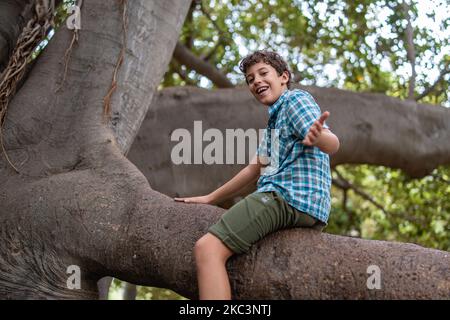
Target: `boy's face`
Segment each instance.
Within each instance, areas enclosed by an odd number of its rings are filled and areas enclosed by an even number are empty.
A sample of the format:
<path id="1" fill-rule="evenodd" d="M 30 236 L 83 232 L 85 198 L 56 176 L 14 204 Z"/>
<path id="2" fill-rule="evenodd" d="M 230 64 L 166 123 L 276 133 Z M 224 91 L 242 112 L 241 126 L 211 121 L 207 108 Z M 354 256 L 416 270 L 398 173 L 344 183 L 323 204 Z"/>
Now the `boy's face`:
<path id="1" fill-rule="evenodd" d="M 274 67 L 264 62 L 258 62 L 247 69 L 246 77 L 250 90 L 257 100 L 265 105 L 269 106 L 276 102 L 283 92 L 287 89 L 288 73 L 284 72 L 280 77 Z"/>

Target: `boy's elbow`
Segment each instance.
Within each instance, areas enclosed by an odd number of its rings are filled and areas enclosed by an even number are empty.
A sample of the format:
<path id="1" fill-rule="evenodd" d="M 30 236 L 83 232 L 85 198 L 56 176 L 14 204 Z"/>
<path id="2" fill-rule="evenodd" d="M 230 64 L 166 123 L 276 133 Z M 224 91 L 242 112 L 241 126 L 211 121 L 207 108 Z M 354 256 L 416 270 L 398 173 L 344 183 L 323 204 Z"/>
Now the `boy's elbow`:
<path id="1" fill-rule="evenodd" d="M 321 150 L 329 155 L 332 155 L 336 153 L 339 149 L 340 145 L 339 139 L 334 135 L 332 136 L 334 136 L 331 141 L 329 140 L 325 148 L 324 148 Z"/>
<path id="2" fill-rule="evenodd" d="M 330 153 L 329 154 L 329 155 L 333 155 L 334 154 L 338 151 L 340 147 L 340 143 L 338 138 L 335 135 L 335 142 L 333 144 L 333 148 L 332 148 Z"/>
<path id="3" fill-rule="evenodd" d="M 329 155 L 333 155 L 333 154 L 337 153 L 337 150 L 338 152 L 340 145 L 338 141 L 335 147 L 329 154 Z"/>
<path id="4" fill-rule="evenodd" d="M 337 136 L 332 132 L 328 129 L 325 129 L 325 132 L 323 141 L 321 151 L 330 155 L 334 154 L 339 150 L 340 146 L 340 142 Z"/>

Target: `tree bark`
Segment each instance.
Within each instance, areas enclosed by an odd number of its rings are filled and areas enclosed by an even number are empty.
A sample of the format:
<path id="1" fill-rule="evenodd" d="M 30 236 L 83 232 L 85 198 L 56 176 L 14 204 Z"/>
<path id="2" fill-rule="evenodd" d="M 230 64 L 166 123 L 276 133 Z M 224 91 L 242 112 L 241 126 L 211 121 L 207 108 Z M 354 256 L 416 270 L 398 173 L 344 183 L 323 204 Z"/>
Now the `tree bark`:
<path id="1" fill-rule="evenodd" d="M 54 92 L 60 86 L 64 71 L 63 57 L 73 35 L 64 28 L 59 31 L 39 59 L 26 82 L 10 104 L 4 130 L 5 146 L 10 157 L 20 170 L 18 175 L 2 159 L 0 163 L 0 239 L 0 298 L 19 298 L 48 299 L 98 298 L 97 281 L 106 276 L 113 276 L 132 283 L 169 288 L 187 297 L 198 297 L 192 249 L 195 242 L 224 211 L 213 206 L 176 203 L 170 198 L 151 189 L 145 176 L 123 156 L 129 148 L 147 106 L 169 60 L 190 1 L 125 1 L 128 25 L 125 55 L 117 76 L 117 87 L 111 102 L 111 127 L 106 127 L 103 116 L 103 98 L 110 91 L 112 79 L 122 48 L 123 13 L 119 2 L 98 1 L 85 1 L 82 11 L 82 27 L 79 44 L 73 49 L 66 79 L 60 91 Z M 408 244 L 363 240 L 317 233 L 309 230 L 287 230 L 269 236 L 253 247 L 249 253 L 232 258 L 228 265 L 235 298 L 447 298 L 450 290 L 450 258 L 448 253 Z M 369 290 L 366 285 L 368 265 L 378 265 L 381 271 L 381 290 Z M 81 289 L 69 289 L 67 269 L 72 265 L 80 266 Z"/>

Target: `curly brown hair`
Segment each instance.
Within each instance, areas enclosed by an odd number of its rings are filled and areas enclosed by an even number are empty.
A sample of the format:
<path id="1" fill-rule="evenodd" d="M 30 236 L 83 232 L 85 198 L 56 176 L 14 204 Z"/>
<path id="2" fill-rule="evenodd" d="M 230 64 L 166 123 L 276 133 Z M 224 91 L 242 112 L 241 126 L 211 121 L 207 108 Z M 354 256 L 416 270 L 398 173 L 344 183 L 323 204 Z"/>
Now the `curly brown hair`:
<path id="1" fill-rule="evenodd" d="M 286 70 L 289 78 L 287 84 L 288 89 L 290 89 L 291 80 L 292 76 L 287 64 L 283 58 L 278 54 L 274 52 L 266 50 L 259 50 L 250 54 L 243 59 L 240 63 L 239 68 L 244 75 L 246 75 L 247 70 L 256 63 L 263 62 L 272 66 L 277 72 L 280 77 Z M 246 81 L 248 85 L 248 82 L 246 77 Z"/>

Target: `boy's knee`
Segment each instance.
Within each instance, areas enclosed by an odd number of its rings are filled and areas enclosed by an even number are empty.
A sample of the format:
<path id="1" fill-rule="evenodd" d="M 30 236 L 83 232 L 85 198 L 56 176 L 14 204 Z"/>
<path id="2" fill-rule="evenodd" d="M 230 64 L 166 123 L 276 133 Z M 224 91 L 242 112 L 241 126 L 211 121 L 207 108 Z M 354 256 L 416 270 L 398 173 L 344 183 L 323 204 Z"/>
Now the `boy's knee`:
<path id="1" fill-rule="evenodd" d="M 203 252 L 206 251 L 209 245 L 207 239 L 206 240 L 204 236 L 197 240 L 194 246 L 194 254 L 196 257 Z"/>
<path id="2" fill-rule="evenodd" d="M 194 248 L 194 254 L 197 262 L 203 262 L 206 260 L 214 259 L 215 258 L 223 260 L 227 259 L 233 254 L 231 250 L 226 247 L 222 242 L 222 241 L 213 235 L 208 233 L 202 237 L 195 243 Z"/>

